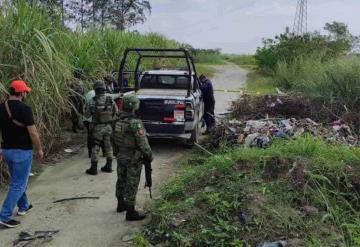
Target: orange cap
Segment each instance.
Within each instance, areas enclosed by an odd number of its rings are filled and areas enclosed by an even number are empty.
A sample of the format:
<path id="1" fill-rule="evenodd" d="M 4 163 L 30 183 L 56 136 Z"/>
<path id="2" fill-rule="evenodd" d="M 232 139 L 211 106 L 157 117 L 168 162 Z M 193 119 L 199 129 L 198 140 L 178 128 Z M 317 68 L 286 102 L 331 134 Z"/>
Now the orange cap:
<path id="1" fill-rule="evenodd" d="M 9 87 L 14 89 L 16 93 L 31 92 L 32 89 L 31 88 L 27 86 L 26 82 L 25 82 L 21 80 L 14 80 L 16 81 L 12 81 L 10 85 L 11 86 Z"/>

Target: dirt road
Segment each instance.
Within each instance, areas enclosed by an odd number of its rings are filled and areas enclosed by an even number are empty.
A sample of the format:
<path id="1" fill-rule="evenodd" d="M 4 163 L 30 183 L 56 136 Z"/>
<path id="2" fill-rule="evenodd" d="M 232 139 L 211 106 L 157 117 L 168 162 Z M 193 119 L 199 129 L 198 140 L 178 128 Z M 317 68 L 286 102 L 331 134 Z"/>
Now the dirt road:
<path id="1" fill-rule="evenodd" d="M 237 66 L 232 64 L 227 64 L 229 65 L 217 66 L 215 67 L 216 71 L 215 75 L 212 81 L 214 85 L 216 104 L 215 113 L 220 113 L 226 111 L 229 107 L 229 102 L 236 99 L 240 92 L 227 92 L 230 91 L 239 91 L 244 85 L 246 81 L 247 71 Z"/>
<path id="2" fill-rule="evenodd" d="M 32 180 L 29 192 L 34 209 L 27 215 L 21 218 L 22 225 L 15 229 L 0 230 L 0 246 L 12 246 L 12 242 L 17 238 L 19 232 L 23 231 L 32 232 L 39 230 L 60 230 L 53 240 L 41 246 L 65 247 L 70 246 L 82 247 L 101 246 L 127 246 L 122 237 L 135 232 L 147 222 L 129 223 L 124 220 L 124 213 L 120 214 L 115 212 L 116 200 L 114 195 L 115 191 L 116 171 L 111 174 L 100 173 L 94 177 L 85 175 L 84 171 L 89 167 L 89 160 L 84 150 L 73 157 L 55 165 L 48 165 L 40 175 Z M 157 189 L 172 173 L 179 160 L 188 150 L 173 142 L 152 142 L 155 159 L 153 163 L 154 175 L 153 179 L 155 191 L 154 196 L 158 195 Z M 234 65 L 216 66 L 216 75 L 213 79 L 215 89 L 239 89 L 245 83 L 246 72 Z M 216 99 L 217 103 L 216 112 L 225 112 L 228 100 L 236 98 L 237 93 L 216 92 Z M 147 190 L 143 189 L 144 182 L 142 177 L 137 200 L 140 207 L 144 209 L 150 200 Z M 72 197 L 75 196 L 99 196 L 100 200 L 81 200 L 53 204 L 54 200 Z M 0 199 L 3 200 L 3 192 Z M 106 161 L 102 160 L 101 165 Z"/>

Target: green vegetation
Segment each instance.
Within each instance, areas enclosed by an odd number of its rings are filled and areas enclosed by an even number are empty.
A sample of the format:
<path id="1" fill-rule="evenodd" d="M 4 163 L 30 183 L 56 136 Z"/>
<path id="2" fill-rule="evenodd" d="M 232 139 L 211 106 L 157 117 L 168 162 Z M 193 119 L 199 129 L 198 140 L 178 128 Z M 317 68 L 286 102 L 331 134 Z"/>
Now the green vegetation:
<path id="1" fill-rule="evenodd" d="M 258 48 L 256 52 L 255 57 L 258 66 L 263 72 L 270 73 L 275 71 L 279 62 L 285 62 L 290 64 L 300 58 L 304 58 L 316 56 L 322 59 L 320 61 L 326 61 L 346 55 L 347 53 L 351 51 L 352 46 L 358 42 L 358 38 L 353 36 L 349 32 L 348 28 L 345 24 L 337 22 L 327 23 L 324 29 L 328 31 L 328 35 L 323 35 L 317 32 L 313 33 L 309 33 L 302 36 L 294 36 L 293 34 L 287 33 L 276 36 L 275 39 L 267 39 L 263 42 L 263 46 Z"/>
<path id="2" fill-rule="evenodd" d="M 311 98 L 325 102 L 329 105 L 337 104 L 344 112 L 348 109 L 354 111 L 360 111 L 360 59 L 356 57 L 352 58 L 340 58 L 331 60 L 323 63 L 320 58 L 314 57 L 312 58 L 300 58 L 289 64 L 285 62 L 278 63 L 278 66 L 274 75 L 274 80 L 277 86 L 289 90 L 301 92 L 311 97 Z"/>
<path id="3" fill-rule="evenodd" d="M 327 35 L 323 35 L 317 32 L 304 35 L 305 36 L 295 36 L 289 33 L 282 34 L 272 39 L 265 40 L 263 46 L 258 49 L 255 55 L 256 62 L 258 66 L 258 75 L 259 79 L 253 82 L 250 76 L 248 85 L 257 88 L 259 92 L 261 87 L 266 93 L 270 87 L 278 87 L 282 90 L 293 91 L 301 93 L 313 99 L 322 101 L 327 106 L 335 106 L 336 109 L 330 109 L 335 113 L 339 113 L 347 111 L 359 111 L 360 83 L 359 75 L 360 59 L 355 55 L 347 55 L 355 50 L 359 42 L 359 38 L 351 35 L 346 25 L 338 22 L 327 23 L 324 29 L 329 33 Z"/>
<path id="4" fill-rule="evenodd" d="M 265 240 L 273 241 L 285 238 L 291 246 L 360 246 L 359 192 L 360 164 L 360 151 L 343 146 L 331 146 L 311 136 L 293 140 L 278 140 L 269 149 L 225 148 L 210 158 L 197 154 L 187 161 L 181 174 L 177 176 L 163 188 L 163 199 L 158 200 L 152 208 L 152 221 L 148 226 L 148 239 L 153 243 L 163 242 L 167 246 L 255 246 Z"/>
<path id="5" fill-rule="evenodd" d="M 222 56 L 220 49 L 195 49 L 190 47 L 190 49 L 196 63 L 206 64 L 213 65 L 220 65 L 225 63 L 225 62 Z"/>
<path id="6" fill-rule="evenodd" d="M 242 67 L 250 69 L 254 69 L 257 67 L 256 60 L 254 56 L 255 55 L 224 55 L 224 59 L 229 62 L 236 64 Z"/>
<path id="7" fill-rule="evenodd" d="M 215 74 L 215 68 L 210 65 L 206 64 L 197 64 L 197 67 L 196 65 L 198 75 L 204 74 L 205 75 L 210 78 L 214 76 Z"/>
<path id="8" fill-rule="evenodd" d="M 269 76 L 265 76 L 260 74 L 256 71 L 252 70 L 248 73 L 245 88 L 246 92 L 252 94 L 274 94 L 276 93 L 276 89 L 274 81 L 274 79 Z"/>

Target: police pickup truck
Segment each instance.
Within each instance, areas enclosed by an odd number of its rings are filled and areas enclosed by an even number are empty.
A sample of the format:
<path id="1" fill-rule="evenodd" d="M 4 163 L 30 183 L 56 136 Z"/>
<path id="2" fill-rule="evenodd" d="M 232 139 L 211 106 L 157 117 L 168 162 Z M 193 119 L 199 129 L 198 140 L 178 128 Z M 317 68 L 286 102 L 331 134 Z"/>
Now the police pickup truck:
<path id="1" fill-rule="evenodd" d="M 200 85 L 193 60 L 187 50 L 183 49 L 127 49 L 121 62 L 118 78 L 120 87 L 122 92 L 130 91 L 122 87 L 124 78 L 129 78 L 129 74 L 133 74 L 134 86 L 134 90 L 140 101 L 140 108 L 137 114 L 142 120 L 150 138 L 173 138 L 185 140 L 186 146 L 191 146 L 198 142 L 204 110 L 204 105 L 200 89 Z M 185 69 L 163 69 L 159 68 L 140 71 L 141 65 L 147 59 L 182 59 L 185 64 Z M 135 53 L 138 59 L 131 59 L 132 64 L 135 65 L 135 70 L 124 69 L 129 67 L 127 63 L 131 53 Z"/>

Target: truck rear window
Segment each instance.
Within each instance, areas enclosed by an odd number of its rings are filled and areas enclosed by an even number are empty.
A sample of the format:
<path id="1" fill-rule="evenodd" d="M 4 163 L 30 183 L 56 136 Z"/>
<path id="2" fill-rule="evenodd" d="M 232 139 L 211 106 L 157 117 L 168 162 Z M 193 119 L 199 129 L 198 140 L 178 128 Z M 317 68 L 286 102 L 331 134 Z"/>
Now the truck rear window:
<path id="1" fill-rule="evenodd" d="M 189 78 L 185 76 L 164 75 L 144 75 L 141 80 L 140 84 L 140 88 L 157 89 L 167 89 L 165 88 L 174 89 L 188 89 L 189 83 Z"/>

